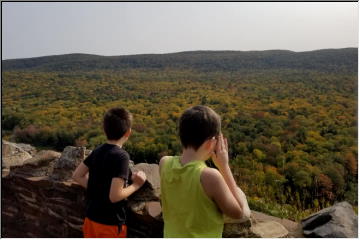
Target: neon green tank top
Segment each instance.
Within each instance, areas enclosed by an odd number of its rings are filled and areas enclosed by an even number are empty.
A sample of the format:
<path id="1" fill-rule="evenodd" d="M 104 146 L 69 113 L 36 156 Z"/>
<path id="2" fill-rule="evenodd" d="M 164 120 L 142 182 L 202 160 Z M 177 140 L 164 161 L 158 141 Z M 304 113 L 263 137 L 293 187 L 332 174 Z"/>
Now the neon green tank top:
<path id="1" fill-rule="evenodd" d="M 174 237 L 188 238 L 192 237 L 203 238 L 221 238 L 224 225 L 223 215 L 218 209 L 216 205 L 206 194 L 201 184 L 200 179 L 201 172 L 207 165 L 202 161 L 196 161 L 190 162 L 182 166 L 178 156 L 174 156 L 165 160 L 162 166 L 160 175 L 161 179 L 161 199 L 164 224 L 164 236 L 169 238 Z"/>

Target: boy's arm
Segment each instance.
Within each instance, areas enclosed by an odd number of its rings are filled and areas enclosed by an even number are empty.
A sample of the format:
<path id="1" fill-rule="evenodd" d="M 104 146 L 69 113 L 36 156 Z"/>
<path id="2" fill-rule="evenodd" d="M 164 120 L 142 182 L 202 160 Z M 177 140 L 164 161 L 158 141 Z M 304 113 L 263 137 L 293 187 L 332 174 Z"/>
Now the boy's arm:
<path id="1" fill-rule="evenodd" d="M 218 196 L 220 191 L 224 191 L 229 190 L 231 193 L 232 197 L 229 196 L 229 194 L 225 194 L 224 197 L 232 199 L 236 199 L 235 200 L 241 212 L 241 215 L 234 218 L 250 217 L 251 212 L 247 202 L 246 196 L 240 188 L 238 188 L 234 179 L 228 163 L 228 149 L 227 140 L 223 138 L 222 134 L 221 134 L 217 143 L 216 148 L 216 154 L 217 155 L 213 154 L 212 158 L 219 170 L 219 172 L 214 169 L 215 173 L 210 174 L 210 179 L 212 178 L 213 183 L 215 187 L 211 189 L 209 194 L 214 194 L 215 201 L 223 202 L 227 201 Z M 225 182 L 227 187 L 223 187 Z M 220 172 L 220 174 L 215 174 L 218 173 Z M 226 204 L 230 204 L 229 202 Z M 220 179 L 223 178 L 223 180 Z"/>
<path id="2" fill-rule="evenodd" d="M 144 172 L 142 171 L 138 171 L 140 172 L 133 173 L 132 178 L 133 183 L 130 185 L 126 187 L 124 187 L 124 179 L 119 177 L 112 178 L 112 181 L 110 189 L 109 198 L 112 203 L 114 203 L 122 200 L 128 197 L 136 191 L 144 184 L 146 180 L 146 176 Z"/>
<path id="3" fill-rule="evenodd" d="M 89 168 L 82 162 L 76 169 L 73 174 L 72 177 L 74 180 L 75 181 L 85 188 L 87 188 L 88 180 L 88 176 Z"/>
<path id="4" fill-rule="evenodd" d="M 225 166 L 221 169 L 219 169 L 221 174 L 230 190 L 232 194 L 241 208 L 242 210 L 242 217 L 240 218 L 249 218 L 251 213 L 246 197 L 246 196 L 242 190 L 237 186 L 229 166 L 228 164 L 227 166 Z"/>
<path id="5" fill-rule="evenodd" d="M 223 177 L 219 171 L 213 168 L 206 168 L 202 171 L 200 180 L 204 190 L 207 195 L 214 201 L 221 211 L 224 214 L 232 218 L 237 219 L 242 218 L 243 214 L 243 210 L 239 205 L 236 199 L 233 195 Z"/>

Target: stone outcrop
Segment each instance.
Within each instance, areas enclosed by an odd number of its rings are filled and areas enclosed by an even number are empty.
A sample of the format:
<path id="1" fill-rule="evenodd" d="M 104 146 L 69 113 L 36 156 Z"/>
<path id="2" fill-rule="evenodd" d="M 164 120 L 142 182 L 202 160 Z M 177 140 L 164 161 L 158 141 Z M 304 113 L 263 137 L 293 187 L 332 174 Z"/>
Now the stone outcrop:
<path id="1" fill-rule="evenodd" d="M 303 237 L 302 232 L 301 224 L 290 220 L 267 215 L 263 213 L 251 210 L 251 214 L 250 219 L 246 221 L 231 219 L 225 216 L 225 224 L 224 228 L 223 237 L 238 238 L 282 238 L 286 237 L 291 238 L 299 238 Z"/>
<path id="2" fill-rule="evenodd" d="M 256 237 L 250 229 L 252 224 L 252 222 L 250 219 L 246 221 L 239 221 L 230 218 L 224 217 L 224 222 L 225 222 L 224 226 L 223 235 L 224 238 L 238 238 L 243 237 L 247 238 Z"/>
<path id="3" fill-rule="evenodd" d="M 346 202 L 340 202 L 331 207 L 323 209 L 320 211 L 302 220 L 302 224 L 305 237 L 311 237 L 315 238 L 319 237 L 330 238 L 358 238 L 358 220 L 351 205 Z"/>
<path id="4" fill-rule="evenodd" d="M 154 237 L 161 238 L 163 235 L 163 224 L 161 211 L 160 198 L 160 185 L 159 166 L 156 164 L 152 164 L 141 163 L 134 165 L 130 164 L 130 168 L 133 173 L 139 171 L 144 171 L 147 177 L 147 180 L 143 186 L 136 192 L 128 198 L 129 216 L 129 235 L 133 234 L 133 236 L 144 237 Z M 140 225 L 138 223 L 144 223 Z"/>
<path id="5" fill-rule="evenodd" d="M 63 151 L 60 158 L 55 162 L 53 173 L 51 177 L 55 180 L 59 181 L 71 179 L 72 175 L 72 174 L 75 169 L 85 158 L 89 153 L 90 152 L 87 152 L 85 147 L 79 147 L 67 146 Z"/>
<path id="6" fill-rule="evenodd" d="M 81 228 L 83 222 L 84 202 L 84 189 L 78 185 L 70 182 L 56 182 L 52 181 L 47 177 L 28 177 L 18 176 L 11 174 L 2 179 L 2 229 L 2 237 L 82 237 Z"/>
<path id="7" fill-rule="evenodd" d="M 33 156 L 37 153 L 37 149 L 29 144 L 20 143 L 16 143 L 17 146 L 23 150 L 27 152 L 32 156 Z"/>
<path id="8" fill-rule="evenodd" d="M 130 168 L 132 172 L 143 171 L 144 171 L 147 177 L 147 180 L 144 187 L 138 191 L 131 197 L 131 201 L 143 201 L 143 199 L 148 199 L 151 201 L 159 201 L 160 199 L 160 181 L 159 170 L 159 166 L 156 164 L 139 163 Z"/>
<path id="9" fill-rule="evenodd" d="M 294 238 L 302 238 L 304 237 L 302 233 L 302 227 L 300 223 L 285 219 L 272 216 L 256 211 L 252 211 L 251 215 L 251 219 L 253 226 L 260 225 L 260 229 L 264 229 L 263 225 L 264 226 L 268 226 L 265 228 L 268 229 L 268 234 L 263 232 L 262 236 L 263 235 L 265 234 L 271 238 L 273 238 L 268 235 L 273 235 L 272 231 L 273 232 L 277 232 L 281 233 L 282 225 L 288 232 L 287 237 Z M 268 225 L 264 225 L 263 223 L 267 223 L 268 222 L 276 222 L 280 224 L 281 225 L 277 225 L 277 227 L 273 224 L 272 226 Z M 276 228 L 279 227 L 278 231 Z M 255 230 L 256 232 L 256 227 Z"/>
<path id="10" fill-rule="evenodd" d="M 66 147 L 62 154 L 51 151 L 41 151 L 25 161 L 22 166 L 14 166 L 10 168 L 10 174 L 2 177 L 2 237 L 82 237 L 81 229 L 84 216 L 85 190 L 80 186 L 71 180 L 71 174 L 78 164 L 91 152 L 82 147 Z M 133 172 L 141 170 L 147 174 L 147 180 L 143 187 L 129 198 L 127 211 L 128 221 L 128 237 L 163 237 L 163 224 L 160 200 L 160 185 L 159 168 L 157 164 L 149 164 L 141 163 L 135 165 L 131 162 L 130 167 Z M 298 233 L 298 223 L 269 216 L 252 210 L 251 219 L 239 220 L 225 218 L 223 237 L 264 237 L 268 238 L 279 237 L 302 237 Z"/>
<path id="11" fill-rule="evenodd" d="M 51 176 L 53 172 L 54 166 L 56 162 L 59 158 L 61 155 L 61 153 L 49 150 L 41 150 L 35 154 L 35 156 L 23 162 L 23 165 L 19 166 L 15 166 L 11 167 L 11 173 L 20 176 L 30 177 Z"/>
<path id="12" fill-rule="evenodd" d="M 71 179 L 72 173 L 79 163 L 83 161 L 90 151 L 80 147 L 74 147 L 68 146 L 61 154 L 53 151 L 41 151 L 24 161 L 22 165 L 10 167 L 10 173 L 2 175 L 2 216 L 3 222 L 2 237 L 82 237 L 81 229 L 84 216 L 85 190 Z M 162 237 L 163 222 L 161 216 L 161 209 L 159 200 L 160 190 L 158 164 L 139 164 L 135 165 L 131 162 L 130 166 L 133 172 L 142 170 L 148 175 L 148 180 L 140 190 L 128 199 L 128 237 Z"/>
<path id="13" fill-rule="evenodd" d="M 3 140 L 2 143 L 2 168 L 8 169 L 12 166 L 18 166 L 22 165 L 25 160 L 32 158 L 32 155 L 17 144 L 13 143 Z"/>
<path id="14" fill-rule="evenodd" d="M 273 221 L 267 221 L 269 222 L 264 222 L 256 224 L 255 223 L 252 227 L 251 225 L 251 232 L 254 233 L 255 236 L 259 238 L 283 238 L 288 236 L 288 232 L 286 228 L 284 226 L 277 222 Z"/>

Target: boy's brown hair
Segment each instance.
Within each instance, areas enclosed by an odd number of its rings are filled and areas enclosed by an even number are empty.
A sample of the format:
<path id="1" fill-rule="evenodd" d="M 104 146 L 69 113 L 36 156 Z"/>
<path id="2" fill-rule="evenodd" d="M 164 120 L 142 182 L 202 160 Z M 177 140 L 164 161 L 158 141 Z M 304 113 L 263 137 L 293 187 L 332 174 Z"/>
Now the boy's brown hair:
<path id="1" fill-rule="evenodd" d="M 207 140 L 211 138 L 220 134 L 221 128 L 221 119 L 219 115 L 215 111 L 210 108 L 206 106 L 199 105 L 190 108 L 185 111 L 180 118 L 179 123 L 179 134 L 181 142 L 184 148 L 190 147 L 196 150 Z"/>
<path id="2" fill-rule="evenodd" d="M 132 116 L 130 112 L 123 108 L 113 108 L 109 110 L 108 110 L 104 116 L 103 123 L 103 128 L 108 140 L 117 140 L 124 136 L 125 133 L 131 128 L 132 120 Z"/>

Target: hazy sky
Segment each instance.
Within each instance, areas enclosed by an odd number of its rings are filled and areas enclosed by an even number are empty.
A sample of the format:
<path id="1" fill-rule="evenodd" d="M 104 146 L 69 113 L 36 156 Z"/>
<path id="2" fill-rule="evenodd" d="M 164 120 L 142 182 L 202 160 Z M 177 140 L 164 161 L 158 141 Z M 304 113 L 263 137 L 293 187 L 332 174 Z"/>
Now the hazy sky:
<path id="1" fill-rule="evenodd" d="M 304 51 L 328 48 L 358 47 L 358 32 L 359 26 L 358 13 L 358 2 L 340 3 L 323 2 L 319 3 L 240 3 L 136 3 L 93 3 L 89 2 L 77 3 L 37 3 L 2 2 L 2 59 L 20 58 L 71 53 L 84 53 L 104 55 L 120 55 L 150 53 L 164 53 L 195 50 L 255 50 L 284 49 L 296 51 Z"/>

